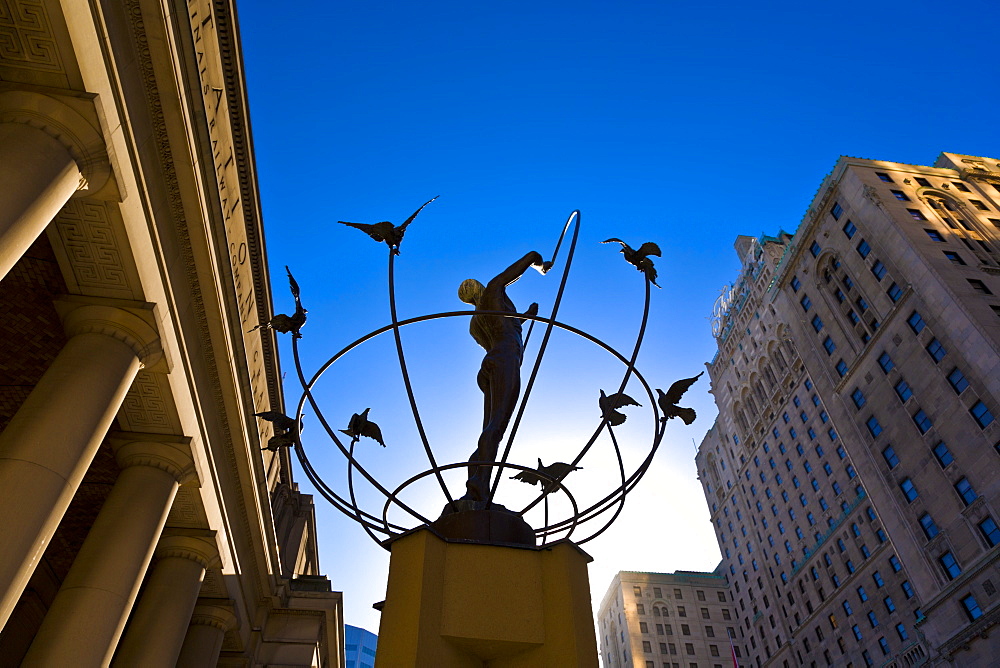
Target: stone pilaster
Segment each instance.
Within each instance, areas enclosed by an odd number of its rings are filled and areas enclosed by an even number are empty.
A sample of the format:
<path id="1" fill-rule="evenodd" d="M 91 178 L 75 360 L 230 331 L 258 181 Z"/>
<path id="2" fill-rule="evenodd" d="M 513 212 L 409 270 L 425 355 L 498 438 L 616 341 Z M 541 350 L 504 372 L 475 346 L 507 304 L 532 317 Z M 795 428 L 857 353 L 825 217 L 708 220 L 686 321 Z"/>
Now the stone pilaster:
<path id="1" fill-rule="evenodd" d="M 138 434 L 123 434 L 112 441 L 121 471 L 113 487 L 45 618 L 22 666 L 73 665 L 108 665 L 111 659 L 179 485 L 195 477 L 188 439 Z"/>
<path id="2" fill-rule="evenodd" d="M 113 665 L 119 668 L 138 666 L 145 668 L 174 668 L 178 660 L 199 594 L 206 569 L 219 561 L 214 534 L 197 536 L 186 532 L 162 537 L 155 552 L 157 559 L 142 596 L 132 615 L 128 631 L 118 648 Z"/>
<path id="3" fill-rule="evenodd" d="M 66 510 L 140 367 L 161 357 L 158 338 L 150 313 L 140 308 L 127 309 L 75 303 L 62 309 L 69 340 L 0 436 L 0 507 L 5 508 L 0 518 L 0 533 L 3 537 L 3 548 L 0 552 L 0 627 L 5 623 Z"/>

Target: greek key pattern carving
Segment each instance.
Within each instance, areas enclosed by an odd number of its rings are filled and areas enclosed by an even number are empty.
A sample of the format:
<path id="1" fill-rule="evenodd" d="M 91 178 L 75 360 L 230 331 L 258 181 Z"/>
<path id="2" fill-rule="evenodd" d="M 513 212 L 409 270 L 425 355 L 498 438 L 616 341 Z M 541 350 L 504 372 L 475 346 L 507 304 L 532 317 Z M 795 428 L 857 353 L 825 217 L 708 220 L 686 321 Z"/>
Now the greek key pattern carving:
<path id="1" fill-rule="evenodd" d="M 181 487 L 175 497 L 168 515 L 166 526 L 176 528 L 208 528 L 209 524 L 201 505 L 201 501 L 197 489 L 189 487 Z"/>
<path id="2" fill-rule="evenodd" d="M 50 28 L 50 23 L 43 4 L 40 0 L 0 0 L 0 64 L 9 67 L 18 67 L 56 72 L 62 72 L 62 67 L 56 42 Z"/>
<path id="3" fill-rule="evenodd" d="M 146 371 L 140 371 L 128 392 L 119 412 L 119 421 L 125 431 L 170 434 L 178 430 L 172 418 L 173 408 L 164 397 L 164 391 L 158 386 L 156 374 Z"/>
<path id="4" fill-rule="evenodd" d="M 90 290 L 99 291 L 102 296 L 112 296 L 109 291 L 126 299 L 132 296 L 117 240 L 104 203 L 86 201 L 81 199 L 71 199 L 55 219 L 56 229 L 69 256 L 75 279 L 81 292 L 86 293 Z"/>

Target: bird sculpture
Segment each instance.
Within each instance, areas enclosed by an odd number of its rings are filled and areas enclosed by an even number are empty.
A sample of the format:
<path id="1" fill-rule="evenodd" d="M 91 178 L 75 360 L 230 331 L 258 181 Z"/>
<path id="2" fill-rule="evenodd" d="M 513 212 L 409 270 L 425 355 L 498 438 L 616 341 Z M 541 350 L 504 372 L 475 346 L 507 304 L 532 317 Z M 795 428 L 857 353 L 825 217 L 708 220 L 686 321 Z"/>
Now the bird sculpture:
<path id="1" fill-rule="evenodd" d="M 364 436 L 372 439 L 379 443 L 382 447 L 386 447 L 379 427 L 375 422 L 368 420 L 368 414 L 371 408 L 367 408 L 360 414 L 353 414 L 349 422 L 348 429 L 339 431 L 351 437 L 354 443 Z"/>
<path id="2" fill-rule="evenodd" d="M 650 282 L 657 287 L 661 287 L 656 282 L 657 274 L 652 260 L 649 256 L 661 257 L 661 251 L 657 244 L 650 242 L 643 243 L 637 251 L 633 249 L 623 241 L 617 238 L 610 238 L 600 243 L 611 243 L 616 242 L 622 245 L 621 252 L 624 256 L 625 260 L 637 268 L 636 269 L 644 273 Z"/>
<path id="3" fill-rule="evenodd" d="M 293 315 L 279 314 L 274 315 L 271 319 L 252 328 L 248 333 L 260 329 L 264 330 L 269 329 L 273 329 L 281 333 L 285 333 L 292 332 L 295 338 L 301 338 L 300 329 L 305 324 L 308 311 L 302 307 L 300 296 L 300 290 L 298 285 L 287 266 L 286 271 L 289 279 L 290 289 L 296 304 L 296 309 Z"/>
<path id="4" fill-rule="evenodd" d="M 267 446 L 261 449 L 274 452 L 283 447 L 290 447 L 299 442 L 299 438 L 302 428 L 302 422 L 296 424 L 295 420 L 280 412 L 272 410 L 254 414 L 255 416 L 272 423 L 276 432 L 268 441 Z"/>
<path id="5" fill-rule="evenodd" d="M 626 415 L 616 410 L 628 406 L 642 406 L 639 403 L 624 393 L 618 393 L 607 396 L 602 389 L 600 392 L 599 404 L 602 414 L 602 418 L 605 418 L 611 426 L 618 426 L 622 424 L 626 421 Z"/>
<path id="6" fill-rule="evenodd" d="M 665 421 L 674 417 L 680 417 L 685 424 L 689 425 L 697 418 L 694 409 L 677 406 L 677 404 L 688 389 L 705 372 L 701 372 L 695 377 L 679 380 L 672 384 L 667 392 L 657 389 L 658 398 L 657 403 L 663 414 L 660 420 Z"/>
<path id="7" fill-rule="evenodd" d="M 524 470 L 510 478 L 535 486 L 534 485 L 540 483 L 544 486 L 553 486 L 556 481 L 567 475 L 571 472 L 583 468 L 560 462 L 556 462 L 548 466 L 544 466 L 540 458 L 538 458 L 538 467 L 536 471 Z"/>
<path id="8" fill-rule="evenodd" d="M 396 256 L 400 254 L 399 247 L 402 241 L 407 227 L 426 206 L 438 198 L 434 197 L 423 204 L 408 218 L 401 225 L 397 226 L 388 221 L 384 221 L 373 224 L 355 223 L 343 221 L 337 222 L 360 230 L 364 232 L 377 242 L 385 242 Z"/>

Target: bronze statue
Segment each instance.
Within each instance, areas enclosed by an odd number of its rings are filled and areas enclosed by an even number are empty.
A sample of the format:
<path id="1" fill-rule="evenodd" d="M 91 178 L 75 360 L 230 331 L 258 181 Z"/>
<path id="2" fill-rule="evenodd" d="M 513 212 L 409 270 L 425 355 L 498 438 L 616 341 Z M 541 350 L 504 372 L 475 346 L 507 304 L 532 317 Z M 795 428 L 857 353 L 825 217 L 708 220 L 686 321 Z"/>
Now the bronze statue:
<path id="1" fill-rule="evenodd" d="M 622 240 L 617 238 L 610 238 L 600 243 L 619 243 L 622 247 L 620 251 L 624 256 L 624 258 L 638 270 L 644 273 L 650 282 L 657 287 L 661 287 L 656 283 L 657 273 L 653 262 L 649 255 L 661 257 L 661 252 L 657 244 L 650 242 L 643 243 L 638 250 L 632 248 Z"/>
<path id="2" fill-rule="evenodd" d="M 680 380 L 672 384 L 666 393 L 659 389 L 656 390 L 658 395 L 658 404 L 663 414 L 661 421 L 665 421 L 675 417 L 680 417 L 683 422 L 688 425 L 692 424 L 696 417 L 694 409 L 683 407 L 677 405 L 686 391 L 699 379 L 704 372 L 700 373 L 694 377 Z"/>
<path id="3" fill-rule="evenodd" d="M 364 232 L 377 242 L 385 242 L 390 248 L 395 256 L 401 254 L 399 249 L 407 227 L 427 205 L 436 200 L 437 196 L 422 205 L 408 218 L 400 225 L 396 226 L 387 220 L 373 224 L 355 223 L 344 221 L 338 221 L 338 223 L 353 227 Z"/>
<path id="4" fill-rule="evenodd" d="M 476 449 L 470 457 L 470 462 L 495 462 L 499 445 L 515 409 L 520 390 L 520 368 L 523 356 L 522 325 L 524 318 L 508 317 L 499 315 L 477 314 L 471 318 L 470 332 L 475 341 L 487 351 L 477 377 L 477 382 L 484 395 L 484 410 L 483 429 Z M 474 305 L 477 311 L 500 311 L 514 314 L 518 312 L 506 292 L 506 287 L 519 279 L 529 267 L 534 267 L 544 275 L 552 266 L 552 262 L 545 262 L 538 252 L 532 250 L 485 285 L 474 279 L 468 279 L 461 284 L 457 295 L 463 302 Z M 489 493 L 491 466 L 470 463 L 466 495 L 462 498 L 477 504 L 485 503 Z M 538 304 L 534 302 L 526 312 L 527 316 L 537 314 Z"/>

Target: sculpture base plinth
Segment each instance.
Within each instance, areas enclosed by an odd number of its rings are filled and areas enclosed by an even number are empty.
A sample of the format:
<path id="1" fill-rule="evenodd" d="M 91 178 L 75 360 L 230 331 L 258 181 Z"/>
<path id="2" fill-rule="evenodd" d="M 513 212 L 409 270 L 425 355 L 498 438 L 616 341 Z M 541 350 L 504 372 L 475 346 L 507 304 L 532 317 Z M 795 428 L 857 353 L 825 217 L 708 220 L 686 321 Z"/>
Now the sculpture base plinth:
<path id="1" fill-rule="evenodd" d="M 392 542 L 387 594 L 381 617 L 376 668 L 414 667 L 467 668 L 548 668 L 552 666 L 598 666 L 598 650 L 594 632 L 587 567 L 592 558 L 570 542 L 540 548 L 477 544 L 442 540 L 429 530 L 421 528 Z"/>
<path id="2" fill-rule="evenodd" d="M 440 518 L 430 525 L 431 530 L 444 540 L 465 541 L 488 544 L 535 546 L 536 542 L 534 531 L 520 516 L 497 504 L 491 504 L 488 509 L 479 509 L 472 501 L 459 500 L 446 506 Z"/>

